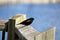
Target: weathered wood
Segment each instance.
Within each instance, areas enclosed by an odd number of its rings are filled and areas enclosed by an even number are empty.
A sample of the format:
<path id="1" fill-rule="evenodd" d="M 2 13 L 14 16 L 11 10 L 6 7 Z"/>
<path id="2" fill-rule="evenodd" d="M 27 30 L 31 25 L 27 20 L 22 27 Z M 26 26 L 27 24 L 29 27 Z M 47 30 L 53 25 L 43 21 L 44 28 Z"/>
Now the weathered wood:
<path id="1" fill-rule="evenodd" d="M 41 33 L 36 30 L 31 26 L 19 25 L 18 24 L 15 28 L 15 31 L 17 35 L 18 35 L 21 40 L 34 40 L 34 36 L 38 34 L 39 34 Z"/>
<path id="2" fill-rule="evenodd" d="M 35 36 L 35 40 L 55 40 L 55 33 L 56 27 L 52 27 L 54 28 L 50 28 L 50 29 L 43 32 Z"/>
<path id="3" fill-rule="evenodd" d="M 15 38 L 13 37 L 15 37 L 14 33 L 15 35 L 15 20 L 11 19 L 9 19 L 8 28 L 8 40 L 15 40 Z"/>
<path id="4" fill-rule="evenodd" d="M 6 20 L 0 20 L 0 31 L 3 31 L 5 28 L 5 23 L 8 21 Z"/>
<path id="5" fill-rule="evenodd" d="M 17 34 L 15 32 L 15 40 L 18 40 L 19 38 Z"/>
<path id="6" fill-rule="evenodd" d="M 14 16 L 10 19 L 14 19 L 15 21 L 15 25 L 19 24 L 20 23 L 25 20 L 26 20 L 26 15 L 24 14 L 18 14 Z"/>

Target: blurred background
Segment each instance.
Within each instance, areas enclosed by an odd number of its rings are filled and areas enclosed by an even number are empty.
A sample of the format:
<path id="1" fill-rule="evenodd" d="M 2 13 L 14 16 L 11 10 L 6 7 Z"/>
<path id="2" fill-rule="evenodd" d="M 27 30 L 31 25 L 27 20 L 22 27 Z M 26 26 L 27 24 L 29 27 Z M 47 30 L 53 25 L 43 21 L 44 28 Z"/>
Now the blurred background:
<path id="1" fill-rule="evenodd" d="M 59 3 L 60 1 L 60 0 L 0 0 L 0 4 L 4 4 L 11 3 L 32 3 L 36 4 L 43 3 Z"/>
<path id="2" fill-rule="evenodd" d="M 30 25 L 35 28 L 37 30 L 41 32 L 42 32 L 50 28 L 55 26 L 56 28 L 56 38 L 54 39 L 59 40 L 60 40 L 60 30 L 59 32 L 60 28 L 60 0 L 0 0 L 0 20 L 7 20 L 12 16 L 16 15 L 17 14 L 26 14 L 27 15 L 27 19 L 28 18 L 32 17 L 35 18 L 34 22 Z M 0 40 L 2 39 L 2 31 L 0 31 Z M 5 40 L 7 40 L 7 34 L 6 32 L 6 36 Z"/>

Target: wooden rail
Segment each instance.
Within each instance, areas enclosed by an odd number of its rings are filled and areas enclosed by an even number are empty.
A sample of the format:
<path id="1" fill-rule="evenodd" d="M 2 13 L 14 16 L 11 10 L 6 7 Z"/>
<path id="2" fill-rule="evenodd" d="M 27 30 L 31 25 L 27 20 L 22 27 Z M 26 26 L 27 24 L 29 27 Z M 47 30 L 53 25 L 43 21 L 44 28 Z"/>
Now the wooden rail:
<path id="1" fill-rule="evenodd" d="M 39 33 L 37 31 L 31 34 L 29 34 L 28 38 L 26 35 L 25 36 L 23 36 L 24 34 L 27 33 L 26 31 L 25 33 L 21 33 L 22 31 L 20 31 L 20 29 L 18 29 L 18 26 L 16 24 L 18 24 L 19 23 L 19 21 L 22 22 L 23 20 L 25 20 L 26 16 L 22 16 L 21 14 L 16 20 L 15 17 L 11 18 L 11 19 L 9 19 L 7 23 L 5 23 L 5 25 L 2 27 L 1 25 L 0 28 L 1 30 L 4 30 L 5 28 L 8 28 L 5 31 L 8 32 L 8 39 L 7 40 L 27 40 L 28 39 L 28 40 L 55 40 L 55 30 L 57 29 L 55 27 L 51 28 L 41 33 Z M 36 35 L 35 33 L 37 33 Z M 23 19 L 22 18 L 23 18 Z M 22 19 L 22 20 L 21 19 Z M 30 26 L 31 27 L 31 26 Z M 35 35 L 34 35 L 35 34 Z M 29 39 L 30 38 L 30 39 Z"/>

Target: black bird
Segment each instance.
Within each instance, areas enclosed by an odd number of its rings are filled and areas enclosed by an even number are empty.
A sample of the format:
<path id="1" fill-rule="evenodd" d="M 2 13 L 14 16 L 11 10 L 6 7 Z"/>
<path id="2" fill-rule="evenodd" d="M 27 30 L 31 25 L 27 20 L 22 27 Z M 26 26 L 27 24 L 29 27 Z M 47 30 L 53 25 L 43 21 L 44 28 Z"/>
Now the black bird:
<path id="1" fill-rule="evenodd" d="M 29 18 L 29 19 L 22 21 L 24 22 L 22 22 L 18 24 L 22 24 L 26 26 L 27 26 L 31 24 L 33 22 L 34 18 Z"/>

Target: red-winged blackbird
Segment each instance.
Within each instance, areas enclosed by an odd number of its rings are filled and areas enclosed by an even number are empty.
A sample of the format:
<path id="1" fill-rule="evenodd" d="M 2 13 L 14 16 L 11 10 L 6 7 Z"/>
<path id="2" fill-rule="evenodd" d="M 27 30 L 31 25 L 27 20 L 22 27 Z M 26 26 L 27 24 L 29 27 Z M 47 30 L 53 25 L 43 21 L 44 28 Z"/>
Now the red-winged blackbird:
<path id="1" fill-rule="evenodd" d="M 24 22 L 18 23 L 21 24 L 26 25 L 27 26 L 31 24 L 33 22 L 34 18 L 29 18 L 29 19 L 22 21 Z"/>

